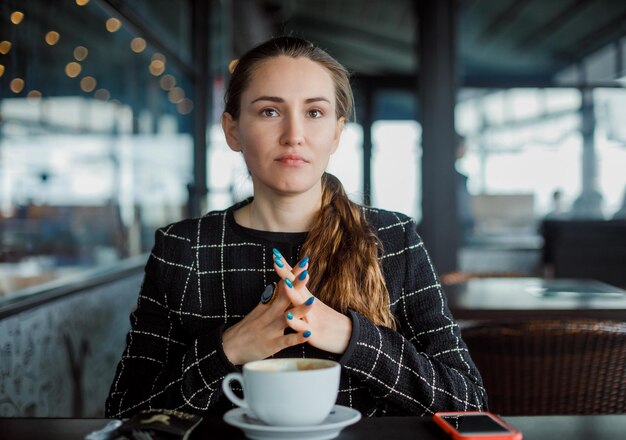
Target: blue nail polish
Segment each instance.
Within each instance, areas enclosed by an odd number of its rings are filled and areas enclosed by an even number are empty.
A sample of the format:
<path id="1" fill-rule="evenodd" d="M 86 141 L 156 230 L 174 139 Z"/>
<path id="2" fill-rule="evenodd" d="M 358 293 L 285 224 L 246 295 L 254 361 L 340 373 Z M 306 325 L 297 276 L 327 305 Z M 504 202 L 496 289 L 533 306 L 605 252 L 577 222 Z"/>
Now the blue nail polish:
<path id="1" fill-rule="evenodd" d="M 299 264 L 299 265 L 301 268 L 304 267 L 308 264 L 309 258 L 310 257 L 305 257 Z"/>
<path id="2" fill-rule="evenodd" d="M 292 289 L 293 285 L 290 279 L 286 278 L 285 280 L 285 284 Z"/>
<path id="3" fill-rule="evenodd" d="M 305 305 L 309 306 L 312 305 L 315 299 L 314 295 L 313 297 L 312 295 L 305 303 Z"/>
<path id="4" fill-rule="evenodd" d="M 282 254 L 275 248 L 273 248 L 272 251 L 275 256 L 279 258 L 282 258 Z"/>
<path id="5" fill-rule="evenodd" d="M 306 330 L 303 334 L 303 337 L 307 338 L 311 336 L 311 332 L 307 330 L 307 332 Z"/>
<path id="6" fill-rule="evenodd" d="M 280 258 L 276 257 L 274 260 L 276 265 L 280 268 L 281 268 L 285 265 L 284 264 Z"/>
<path id="7" fill-rule="evenodd" d="M 293 316 L 291 312 L 288 312 L 287 314 L 287 318 L 290 320 L 294 319 L 293 318 Z"/>
<path id="8" fill-rule="evenodd" d="M 308 272 L 309 271 L 305 270 L 298 276 L 299 280 L 303 280 L 307 277 L 308 273 Z"/>

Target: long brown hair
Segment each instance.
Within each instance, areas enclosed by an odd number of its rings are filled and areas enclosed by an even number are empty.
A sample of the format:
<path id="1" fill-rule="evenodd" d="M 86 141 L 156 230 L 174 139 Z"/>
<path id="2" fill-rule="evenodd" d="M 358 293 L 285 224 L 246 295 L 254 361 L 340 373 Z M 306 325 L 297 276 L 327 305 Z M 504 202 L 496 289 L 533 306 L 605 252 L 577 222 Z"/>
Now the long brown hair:
<path id="1" fill-rule="evenodd" d="M 340 180 L 325 172 L 322 178 L 322 198 L 321 209 L 314 220 L 300 254 L 310 258 L 311 269 L 308 287 L 324 303 L 343 313 L 351 309 L 371 320 L 375 324 L 395 328 L 395 321 L 390 309 L 389 295 L 378 259 L 382 254 L 382 247 L 378 238 L 367 222 L 362 208 L 348 199 Z M 326 52 L 306 40 L 293 37 L 276 37 L 250 50 L 236 63 L 225 96 L 225 109 L 235 120 L 239 118 L 241 96 L 250 83 L 252 75 L 259 64 L 273 57 L 284 56 L 295 58 L 304 57 L 320 64 L 328 70 L 334 82 L 336 103 L 336 118 L 350 119 L 354 101 L 347 70 Z"/>

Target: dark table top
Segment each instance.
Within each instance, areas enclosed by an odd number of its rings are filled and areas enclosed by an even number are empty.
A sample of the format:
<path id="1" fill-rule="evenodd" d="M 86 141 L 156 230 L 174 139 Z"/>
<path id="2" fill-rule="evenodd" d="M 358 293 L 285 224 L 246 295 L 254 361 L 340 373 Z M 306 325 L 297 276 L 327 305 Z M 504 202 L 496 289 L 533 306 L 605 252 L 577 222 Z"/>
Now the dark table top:
<path id="1" fill-rule="evenodd" d="M 503 417 L 508 423 L 522 432 L 525 440 L 565 439 L 572 440 L 613 440 L 624 437 L 626 430 L 626 415 L 607 415 L 605 416 L 544 416 L 522 417 Z M 35 439 L 66 440 L 83 439 L 86 434 L 103 426 L 108 422 L 104 419 L 17 418 L 0 418 L 0 438 L 4 440 L 31 440 Z M 385 418 L 366 418 L 342 431 L 337 440 L 363 439 L 408 440 L 443 440 L 450 439 L 427 417 L 387 417 Z M 219 419 L 207 419 L 200 424 L 193 433 L 190 440 L 209 439 L 223 439 L 234 440 L 245 439 L 242 431 L 226 424 Z"/>
<path id="2" fill-rule="evenodd" d="M 449 306 L 455 318 L 460 319 L 557 318 L 585 318 L 626 320 L 626 291 L 595 280 L 524 278 L 480 278 L 444 287 L 449 302 Z"/>

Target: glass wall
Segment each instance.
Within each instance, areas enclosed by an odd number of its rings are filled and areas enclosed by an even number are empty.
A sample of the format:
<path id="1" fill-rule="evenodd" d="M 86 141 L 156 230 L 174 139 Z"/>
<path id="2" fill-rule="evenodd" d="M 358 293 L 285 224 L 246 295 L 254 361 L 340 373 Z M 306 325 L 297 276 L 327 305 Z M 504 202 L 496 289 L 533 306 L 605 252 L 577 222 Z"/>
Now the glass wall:
<path id="1" fill-rule="evenodd" d="M 626 91 L 622 89 L 595 88 L 591 92 L 590 115 L 585 116 L 581 90 L 572 88 L 484 90 L 468 89 L 461 92 L 457 108 L 457 129 L 465 137 L 466 153 L 457 163 L 458 171 L 468 176 L 467 186 L 472 198 L 472 205 L 475 222 L 474 235 L 504 233 L 536 233 L 539 220 L 546 218 L 573 219 L 610 219 L 621 215 L 626 187 L 626 138 L 623 132 L 626 103 Z M 581 201 L 585 196 L 585 184 L 598 194 L 599 203 L 583 210 Z M 589 138 L 585 139 L 583 129 L 584 117 L 593 122 Z"/>
<path id="2" fill-rule="evenodd" d="M 186 186 L 192 175 L 192 138 L 190 131 L 193 106 L 191 85 L 177 67 L 144 38 L 95 2 L 84 0 L 56 2 L 36 0 L 4 2 L 0 5 L 0 249 L 0 296 L 8 296 L 21 288 L 116 261 L 149 250 L 152 244 L 154 229 L 181 218 L 185 214 L 187 199 Z M 180 57 L 185 58 L 190 52 L 187 26 L 172 27 L 177 36 L 170 36 L 181 46 Z M 168 12 L 169 21 L 189 22 L 189 11 L 183 7 Z"/>
<path id="3" fill-rule="evenodd" d="M 412 217 L 419 223 L 421 219 L 421 152 L 421 126 L 415 121 L 376 121 L 372 127 L 373 150 L 372 155 L 372 205 L 380 208 L 404 213 Z"/>
<path id="4" fill-rule="evenodd" d="M 404 213 L 412 217 L 419 223 L 422 218 L 421 200 L 422 194 L 421 159 L 422 155 L 421 136 L 421 125 L 417 121 L 415 93 L 411 90 L 380 88 L 374 94 L 373 107 L 374 122 L 372 126 L 372 205 L 381 208 Z"/>

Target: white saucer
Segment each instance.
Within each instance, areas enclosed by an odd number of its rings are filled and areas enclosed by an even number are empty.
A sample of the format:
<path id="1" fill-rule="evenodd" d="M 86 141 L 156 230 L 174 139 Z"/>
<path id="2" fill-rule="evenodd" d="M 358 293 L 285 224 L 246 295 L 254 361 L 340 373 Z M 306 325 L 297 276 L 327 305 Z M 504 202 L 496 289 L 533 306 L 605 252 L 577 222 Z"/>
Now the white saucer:
<path id="1" fill-rule="evenodd" d="M 361 413 L 357 410 L 339 405 L 335 405 L 330 414 L 321 424 L 312 426 L 271 426 L 247 414 L 245 409 L 241 408 L 233 409 L 225 413 L 223 417 L 225 422 L 238 428 L 242 429 L 247 437 L 254 440 L 278 439 L 283 440 L 324 440 L 336 438 L 339 434 L 341 430 L 347 426 L 355 423 L 361 419 Z"/>

